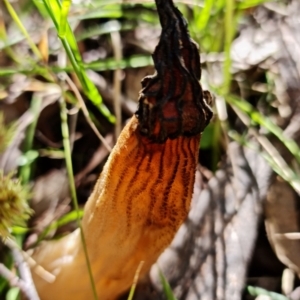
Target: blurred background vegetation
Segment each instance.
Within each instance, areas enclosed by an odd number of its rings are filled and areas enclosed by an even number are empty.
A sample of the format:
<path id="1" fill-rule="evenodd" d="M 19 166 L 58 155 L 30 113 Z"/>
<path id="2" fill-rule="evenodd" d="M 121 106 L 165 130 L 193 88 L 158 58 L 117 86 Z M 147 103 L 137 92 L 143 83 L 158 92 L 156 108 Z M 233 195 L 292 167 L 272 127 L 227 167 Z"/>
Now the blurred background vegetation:
<path id="1" fill-rule="evenodd" d="M 0 263 L 17 276 L 16 258 L 12 249 L 27 249 L 36 245 L 45 238 L 56 238 L 76 228 L 76 220 L 82 216 L 82 208 L 123 126 L 136 110 L 141 78 L 154 72 L 151 55 L 159 39 L 160 29 L 154 1 L 132 0 L 72 0 L 1 0 L 0 5 L 0 233 L 4 239 L 0 247 Z M 293 113 L 277 63 L 279 49 L 274 40 L 279 34 L 271 25 L 282 16 L 288 17 L 288 7 L 294 1 L 236 0 L 183 0 L 175 2 L 187 20 L 192 38 L 200 45 L 202 69 L 202 86 L 214 94 L 214 118 L 203 134 L 201 141 L 200 163 L 205 183 L 210 179 L 226 159 L 228 145 L 231 140 L 254 150 L 266 160 L 276 174 L 291 186 L 296 193 L 300 192 L 299 168 L 300 152 L 296 140 L 284 132 Z M 19 287 L 15 287 L 0 275 L 0 298 L 9 300 L 20 299 Z M 273 253 L 274 277 L 281 277 L 283 266 Z M 248 288 L 245 294 L 263 294 L 269 292 Z M 275 284 L 269 288 L 282 294 Z"/>

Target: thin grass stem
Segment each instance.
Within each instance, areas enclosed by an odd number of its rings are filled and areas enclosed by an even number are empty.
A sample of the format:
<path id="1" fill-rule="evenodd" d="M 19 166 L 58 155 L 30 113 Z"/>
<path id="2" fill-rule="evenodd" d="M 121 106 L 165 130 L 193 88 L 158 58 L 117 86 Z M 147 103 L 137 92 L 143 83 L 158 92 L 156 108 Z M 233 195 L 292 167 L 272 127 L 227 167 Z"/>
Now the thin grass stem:
<path id="1" fill-rule="evenodd" d="M 235 26 L 232 23 L 234 19 L 234 12 L 235 0 L 227 0 L 226 2 L 225 15 L 225 43 L 224 47 L 225 57 L 223 72 L 224 79 L 223 86 L 223 95 L 227 95 L 230 89 L 231 77 L 231 46 L 233 39 L 235 30 Z"/>
<path id="2" fill-rule="evenodd" d="M 136 287 L 139 277 L 139 275 L 144 264 L 144 261 L 141 261 L 139 264 L 134 276 L 133 283 L 130 290 L 129 296 L 128 296 L 127 300 L 132 300 L 133 298 Z"/>
<path id="3" fill-rule="evenodd" d="M 23 34 L 27 40 L 30 47 L 39 60 L 42 60 L 42 56 L 39 50 L 32 40 L 23 24 L 22 23 L 14 9 L 8 0 L 4 0 L 5 6 L 6 4 L 7 9 L 15 23 L 16 23 L 20 30 Z"/>
<path id="4" fill-rule="evenodd" d="M 80 212 L 77 197 L 74 177 L 73 172 L 72 162 L 71 155 L 71 148 L 70 143 L 69 130 L 67 122 L 67 111 L 66 104 L 63 98 L 60 98 L 59 104 L 60 102 L 61 120 L 61 127 L 63 139 L 63 143 L 65 155 L 65 158 L 67 170 L 69 182 L 71 196 L 73 203 L 74 208 L 77 213 L 77 222 L 80 229 L 80 233 L 86 261 L 87 266 L 94 298 L 96 300 L 98 299 L 95 282 L 93 277 L 92 270 L 88 254 L 87 247 L 84 234 L 81 223 L 80 216 Z"/>
<path id="5" fill-rule="evenodd" d="M 30 110 L 33 115 L 33 120 L 31 124 L 28 127 L 26 132 L 26 136 L 24 141 L 23 152 L 25 156 L 27 152 L 32 149 L 35 132 L 36 127 L 42 103 L 42 97 L 38 93 L 34 93 L 31 102 Z M 20 168 L 20 175 L 23 184 L 27 184 L 30 179 L 31 171 L 31 163 L 29 162 Z"/>

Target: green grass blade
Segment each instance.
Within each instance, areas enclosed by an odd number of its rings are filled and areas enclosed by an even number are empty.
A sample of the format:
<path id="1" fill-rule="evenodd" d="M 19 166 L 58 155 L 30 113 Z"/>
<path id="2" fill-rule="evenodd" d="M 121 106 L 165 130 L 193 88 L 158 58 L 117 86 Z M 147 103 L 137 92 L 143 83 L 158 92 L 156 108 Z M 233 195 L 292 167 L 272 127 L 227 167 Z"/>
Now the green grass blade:
<path id="1" fill-rule="evenodd" d="M 102 25 L 98 25 L 91 27 L 89 27 L 83 32 L 76 37 L 77 42 L 80 41 L 85 40 L 85 39 L 106 34 L 109 34 L 117 31 L 121 31 L 132 30 L 136 27 L 132 24 L 122 24 L 114 20 L 113 21 L 109 21 Z"/>
<path id="2" fill-rule="evenodd" d="M 4 300 L 18 300 L 20 295 L 20 289 L 17 287 L 11 287 L 7 293 L 6 295 L 6 299 Z"/>
<path id="3" fill-rule="evenodd" d="M 99 93 L 97 89 L 93 83 L 86 74 L 81 57 L 77 44 L 75 37 L 67 20 L 62 14 L 67 13 L 68 9 L 67 5 L 63 13 L 61 3 L 57 0 L 48 1 L 46 0 L 42 0 L 55 26 L 58 33 L 60 39 L 69 59 L 76 74 L 82 86 L 83 91 L 88 98 L 100 111 L 111 123 L 115 123 L 115 118 L 104 104 L 102 98 Z M 63 23 L 61 25 L 62 19 Z"/>
<path id="4" fill-rule="evenodd" d="M 171 288 L 168 282 L 165 277 L 161 271 L 159 271 L 159 274 L 160 278 L 163 288 L 164 293 L 167 299 L 168 300 L 177 300 L 173 293 Z"/>
<path id="5" fill-rule="evenodd" d="M 228 134 L 230 138 L 236 141 L 240 144 L 245 146 L 255 151 L 261 155 L 266 161 L 274 171 L 276 173 L 280 176 L 286 181 L 294 188 L 296 192 L 300 193 L 300 179 L 299 175 L 294 172 L 291 168 L 287 166 L 283 169 L 270 154 L 265 151 L 261 151 L 256 144 L 254 144 L 248 141 L 243 137 L 239 135 L 236 131 L 232 130 L 231 129 L 228 133 Z"/>
<path id="6" fill-rule="evenodd" d="M 80 16 L 72 17 L 70 19 L 70 21 L 77 20 L 86 20 L 91 19 L 102 18 L 117 19 L 123 16 L 123 13 L 120 5 L 117 5 L 117 6 L 110 8 L 106 7 L 105 9 L 99 8 L 96 7 L 89 11 L 85 13 L 78 15 Z"/>
<path id="7" fill-rule="evenodd" d="M 51 222 L 51 224 L 45 228 L 38 238 L 37 244 L 41 241 L 53 230 L 55 230 L 62 226 L 63 226 L 71 222 L 77 221 L 79 217 L 81 219 L 83 215 L 83 210 L 79 209 L 78 211 L 72 211 L 68 213 L 59 219 L 59 220 Z M 14 228 L 17 230 L 22 230 L 22 228 Z"/>
<path id="8" fill-rule="evenodd" d="M 197 18 L 196 22 L 197 26 L 197 30 L 202 31 L 206 28 L 209 21 L 211 15 L 211 11 L 215 0 L 207 0 L 204 2 L 204 6 L 203 8 L 200 12 L 198 16 L 195 18 Z"/>
<path id="9" fill-rule="evenodd" d="M 30 230 L 30 228 L 18 226 L 13 226 L 12 229 L 12 234 L 17 235 L 22 235 L 27 234 Z"/>
<path id="10" fill-rule="evenodd" d="M 300 165 L 300 149 L 295 141 L 284 136 L 283 130 L 271 121 L 271 119 L 263 115 L 259 112 L 253 108 L 251 104 L 233 95 L 229 95 L 226 99 L 228 103 L 236 107 L 249 116 L 253 124 L 258 124 L 269 130 L 272 133 L 280 140 L 293 155 L 296 159 Z"/>
<path id="11" fill-rule="evenodd" d="M 59 102 L 60 102 L 61 117 L 61 127 L 63 139 L 63 145 L 65 153 L 65 158 L 68 176 L 71 196 L 73 203 L 74 208 L 77 216 L 77 220 L 78 226 L 80 230 L 81 239 L 83 247 L 90 280 L 94 298 L 96 300 L 98 299 L 95 283 L 93 276 L 90 262 L 87 250 L 86 242 L 82 228 L 80 217 L 80 211 L 78 205 L 75 183 L 73 172 L 72 160 L 71 155 L 71 150 L 68 125 L 66 105 L 64 99 L 61 98 Z"/>
<path id="12" fill-rule="evenodd" d="M 112 70 L 130 68 L 136 68 L 148 66 L 153 65 L 153 61 L 151 56 L 149 55 L 135 55 L 128 58 L 120 60 L 121 61 L 117 62 L 113 59 L 108 59 L 104 61 L 98 61 L 87 64 L 83 64 L 86 69 L 90 69 L 96 71 Z"/>
<path id="13" fill-rule="evenodd" d="M 83 64 L 82 67 L 85 70 L 103 71 L 120 69 L 144 67 L 153 65 L 153 61 L 150 55 L 134 55 L 132 56 L 121 60 L 117 62 L 115 59 L 111 58 L 101 61 L 92 62 L 92 63 Z M 20 73 L 28 75 L 33 74 L 39 74 L 45 77 L 44 72 L 48 71 L 44 68 L 35 66 L 31 66 L 27 69 L 17 68 L 0 68 L 0 76 L 9 76 Z M 51 68 L 52 72 L 57 73 L 64 71 L 69 72 L 73 70 L 73 66 L 59 67 L 55 66 Z"/>
<path id="14" fill-rule="evenodd" d="M 225 13 L 225 47 L 224 45 L 225 58 L 223 72 L 224 79 L 223 86 L 223 95 L 227 95 L 230 89 L 231 79 L 231 46 L 235 32 L 236 28 L 235 24 L 232 23 L 234 19 L 235 1 L 236 0 L 227 0 L 226 2 Z"/>
<path id="15" fill-rule="evenodd" d="M 49 16 L 44 4 L 43 5 L 42 1 L 38 0 L 32 0 L 33 3 L 36 7 L 39 12 L 43 18 L 44 19 L 49 19 Z"/>
<path id="16" fill-rule="evenodd" d="M 271 292 L 259 287 L 249 286 L 247 286 L 247 290 L 250 295 L 255 296 L 264 295 L 268 296 L 273 300 L 288 300 L 290 299 L 280 294 L 273 292 Z"/>
<path id="17" fill-rule="evenodd" d="M 40 60 L 42 60 L 42 56 L 39 50 L 34 43 L 31 38 L 26 29 L 22 23 L 14 9 L 8 0 L 4 0 L 6 7 L 12 18 L 23 34 L 27 40 L 28 43 L 33 52 L 37 57 Z"/>
<path id="18" fill-rule="evenodd" d="M 67 18 L 70 8 L 71 4 L 71 1 L 69 0 L 63 0 L 61 6 L 61 16 L 60 21 L 59 32 L 58 33 L 59 37 L 65 37 L 66 35 L 67 27 L 68 23 Z"/>
<path id="19" fill-rule="evenodd" d="M 261 5 L 268 2 L 274 2 L 274 0 L 273 1 L 271 0 L 246 0 L 246 1 L 244 0 L 237 4 L 237 8 L 238 10 L 247 9 L 258 6 L 259 5 Z"/>
<path id="20" fill-rule="evenodd" d="M 42 103 L 42 99 L 41 94 L 37 93 L 34 93 L 32 97 L 30 109 L 29 109 L 33 116 L 33 120 L 31 124 L 29 125 L 27 129 L 23 147 L 23 152 L 26 156 L 27 153 L 32 150 L 33 143 L 35 132 L 36 127 L 39 116 L 40 110 Z M 20 169 L 20 179 L 21 177 L 23 183 L 28 183 L 30 179 L 31 171 L 31 162 L 29 160 L 29 163 L 24 164 Z"/>

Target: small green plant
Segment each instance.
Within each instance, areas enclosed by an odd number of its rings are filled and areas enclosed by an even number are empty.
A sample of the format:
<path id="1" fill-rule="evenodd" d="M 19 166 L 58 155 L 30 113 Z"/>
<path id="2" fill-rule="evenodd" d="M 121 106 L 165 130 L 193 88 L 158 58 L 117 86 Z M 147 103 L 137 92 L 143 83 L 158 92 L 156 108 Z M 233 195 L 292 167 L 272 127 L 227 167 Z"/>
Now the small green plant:
<path id="1" fill-rule="evenodd" d="M 24 225 L 26 220 L 30 217 L 32 211 L 29 206 L 27 200 L 29 199 L 30 195 L 29 189 L 21 184 L 20 180 L 13 178 L 13 172 L 8 175 L 4 175 L 2 171 L 0 171 L 0 236 L 5 239 L 10 236 L 11 228 L 15 225 Z"/>

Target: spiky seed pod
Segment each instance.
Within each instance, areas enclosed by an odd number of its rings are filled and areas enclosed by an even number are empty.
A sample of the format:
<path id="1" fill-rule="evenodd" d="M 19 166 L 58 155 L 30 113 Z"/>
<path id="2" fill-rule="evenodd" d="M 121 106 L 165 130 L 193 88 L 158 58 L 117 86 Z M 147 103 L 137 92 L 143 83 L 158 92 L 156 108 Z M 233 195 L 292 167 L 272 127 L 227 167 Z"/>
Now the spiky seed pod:
<path id="1" fill-rule="evenodd" d="M 30 217 L 32 211 L 29 206 L 27 201 L 30 196 L 29 189 L 21 184 L 20 180 L 13 178 L 13 174 L 5 175 L 0 169 L 0 237 L 4 238 L 8 237 L 10 234 L 12 226 L 17 225 L 24 225 L 26 220 Z"/>

